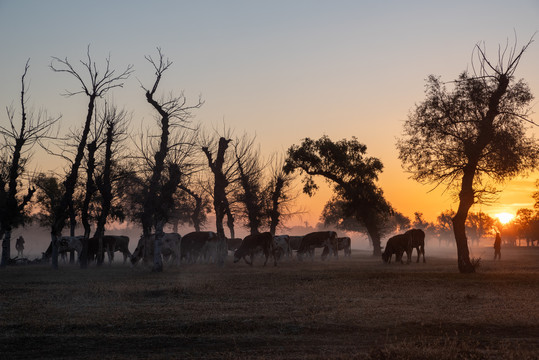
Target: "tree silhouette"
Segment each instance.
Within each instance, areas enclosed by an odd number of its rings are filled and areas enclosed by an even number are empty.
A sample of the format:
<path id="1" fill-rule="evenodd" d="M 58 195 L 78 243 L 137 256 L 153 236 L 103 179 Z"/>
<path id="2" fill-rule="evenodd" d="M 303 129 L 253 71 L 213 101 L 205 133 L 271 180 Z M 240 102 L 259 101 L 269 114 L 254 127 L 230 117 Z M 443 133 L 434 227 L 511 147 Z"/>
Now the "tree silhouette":
<path id="1" fill-rule="evenodd" d="M 158 60 L 146 55 L 146 59 L 154 68 L 156 77 L 151 89 L 144 88 L 147 101 L 159 115 L 160 134 L 157 138 L 156 150 L 151 157 L 148 153 L 144 156 L 146 161 L 150 166 L 150 174 L 149 182 L 143 194 L 143 209 L 141 217 L 144 238 L 149 240 L 152 228 L 156 230 L 154 244 L 146 244 L 147 248 L 153 246 L 154 259 L 152 271 L 160 273 L 163 269 L 161 254 L 161 243 L 164 235 L 163 228 L 174 205 L 173 197 L 181 181 L 182 170 L 179 164 L 165 160 L 173 147 L 180 145 L 171 138 L 171 132 L 178 127 L 184 129 L 193 109 L 199 108 L 202 104 L 200 100 L 196 105 L 186 106 L 186 99 L 183 95 L 177 96 L 172 96 L 168 99 L 159 100 L 155 98 L 156 93 L 164 72 L 168 70 L 172 64 L 158 48 Z"/>
<path id="2" fill-rule="evenodd" d="M 223 224 L 224 217 L 228 209 L 230 209 L 226 193 L 226 188 L 229 183 L 225 173 L 223 171 L 223 167 L 225 160 L 225 154 L 231 140 L 223 137 L 219 137 L 215 158 L 209 144 L 201 148 L 207 159 L 209 168 L 210 168 L 214 177 L 213 199 L 214 205 L 214 210 L 216 217 L 216 229 L 219 240 L 220 247 L 226 246 L 226 239 Z M 219 256 L 218 261 L 219 266 L 224 266 L 224 259 L 221 255 L 222 253 L 221 248 L 218 252 Z M 233 232 L 230 237 L 234 237 Z"/>
<path id="3" fill-rule="evenodd" d="M 25 216 L 25 209 L 32 197 L 36 189 L 30 185 L 25 195 L 20 196 L 20 190 L 21 178 L 30 155 L 30 151 L 35 144 L 47 137 L 53 126 L 60 118 L 48 118 L 46 113 L 41 111 L 36 114 L 32 111 L 28 112 L 26 107 L 27 95 L 26 77 L 29 67 L 29 60 L 27 60 L 21 80 L 21 95 L 20 99 L 21 113 L 20 124 L 15 118 L 15 111 L 13 107 L 8 107 L 7 112 L 9 127 L 0 126 L 0 137 L 4 138 L 0 147 L 1 151 L 0 156 L 0 237 L 2 240 L 2 255 L 0 263 L 0 267 L 5 267 L 10 259 L 10 245 L 12 229 L 22 224 Z"/>
<path id="4" fill-rule="evenodd" d="M 90 55 L 90 50 L 88 45 L 86 61 L 80 61 L 84 69 L 88 73 L 89 79 L 86 79 L 83 73 L 76 70 L 67 58 L 63 59 L 53 57 L 50 67 L 54 72 L 65 73 L 75 78 L 81 87 L 81 90 L 73 92 L 67 91 L 65 96 L 73 96 L 79 94 L 85 94 L 88 98 L 88 107 L 84 124 L 74 159 L 64 181 L 64 194 L 60 202 L 53 212 L 54 219 L 51 229 L 52 257 L 52 268 L 58 269 L 58 247 L 57 242 L 59 239 L 66 220 L 69 214 L 68 210 L 73 208 L 73 195 L 77 181 L 79 169 L 82 162 L 94 111 L 96 100 L 102 97 L 110 90 L 117 87 L 123 87 L 124 81 L 132 74 L 132 66 L 130 65 L 121 73 L 117 74 L 110 66 L 110 58 L 106 58 L 106 65 L 103 73 L 98 69 L 97 65 L 92 59 Z"/>
<path id="5" fill-rule="evenodd" d="M 524 80 L 516 80 L 514 74 L 524 53 L 532 42 L 532 39 L 519 51 L 516 46 L 500 48 L 498 61 L 495 66 L 486 55 L 484 45 L 478 44 L 474 50 L 473 74 L 463 73 L 452 83 L 453 88 L 449 90 L 439 77 L 429 76 L 426 88 L 426 99 L 414 108 L 404 125 L 403 137 L 397 142 L 400 160 L 416 181 L 438 185 L 444 184 L 458 192 L 459 206 L 452 220 L 458 255 L 458 268 L 461 273 L 471 273 L 475 271 L 470 259 L 465 227 L 468 212 L 472 205 L 485 200 L 495 193 L 495 184 L 505 181 L 524 171 L 536 167 L 538 146 L 534 139 L 526 136 L 525 124 L 530 123 L 528 106 L 533 97 Z"/>
<path id="6" fill-rule="evenodd" d="M 373 255 L 381 255 L 380 232 L 381 218 L 388 217 L 392 212 L 392 208 L 383 196 L 383 192 L 375 183 L 378 179 L 378 174 L 383 170 L 383 165 L 379 159 L 372 157 L 366 157 L 366 146 L 358 142 L 355 137 L 350 140 L 341 140 L 333 143 L 326 135 L 316 141 L 306 138 L 300 146 L 294 145 L 288 149 L 288 155 L 285 166 L 285 172 L 290 173 L 297 169 L 306 174 L 304 181 L 304 192 L 309 195 L 313 194 L 317 187 L 312 178 L 317 175 L 321 176 L 334 185 L 334 190 L 338 198 L 344 202 L 343 209 L 347 216 L 355 216 L 356 220 L 363 224 L 366 228 L 373 245 Z"/>

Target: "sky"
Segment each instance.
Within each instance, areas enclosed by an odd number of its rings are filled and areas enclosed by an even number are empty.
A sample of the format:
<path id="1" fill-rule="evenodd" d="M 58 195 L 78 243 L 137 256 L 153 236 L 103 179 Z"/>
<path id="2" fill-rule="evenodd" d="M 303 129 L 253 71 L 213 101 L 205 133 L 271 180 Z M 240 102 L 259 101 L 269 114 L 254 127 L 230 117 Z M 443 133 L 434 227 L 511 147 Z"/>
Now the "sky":
<path id="1" fill-rule="evenodd" d="M 539 0 L 417 1 L 326 1 L 312 0 L 152 1 L 0 0 L 0 106 L 18 105 L 20 80 L 26 61 L 30 58 L 28 106 L 46 109 L 50 116 L 62 115 L 61 131 L 80 128 L 86 112 L 86 99 L 82 96 L 67 98 L 60 95 L 67 90 L 78 90 L 78 84 L 68 76 L 50 71 L 51 57 L 66 58 L 74 64 L 85 58 L 88 45 L 93 59 L 101 66 L 109 55 L 112 67 L 120 71 L 133 64 L 135 72 L 122 89 L 116 89 L 106 97 L 133 114 L 133 132 L 154 125 L 153 115 L 140 85 L 151 86 L 154 74 L 145 56 L 157 56 L 157 46 L 174 63 L 159 86 L 163 93 L 184 94 L 192 104 L 202 97 L 204 105 L 193 113 L 195 121 L 208 129 L 228 126 L 237 136 L 246 133 L 256 136 L 264 155 L 283 152 L 306 137 L 317 138 L 326 135 L 335 141 L 353 136 L 366 145 L 368 155 L 379 158 L 385 167 L 378 183 L 394 208 L 408 216 L 421 211 L 427 220 L 434 221 L 443 210 L 458 208 L 450 193 L 417 183 L 402 168 L 395 145 L 411 108 L 424 99 L 425 79 L 432 73 L 449 82 L 470 67 L 472 51 L 477 43 L 484 42 L 488 53 L 496 59 L 498 46 L 517 40 L 518 46 L 524 45 L 539 28 Z M 531 206 L 535 180 L 539 178 L 539 172 L 534 172 L 500 186 L 503 191 L 497 203 L 472 209 L 493 214 L 504 211 L 515 213 L 518 208 Z M 537 33 L 515 76 L 526 80 L 535 96 L 539 96 L 539 37 Z M 306 212 L 299 221 L 315 224 L 331 192 L 324 186 L 313 198 L 300 197 L 299 204 Z M 56 170 L 62 166 L 59 160 L 37 152 L 32 163 L 38 171 Z M 0 122 L 7 125 L 7 118 L 4 110 L 0 115 Z M 535 98 L 533 110 L 537 113 L 539 100 Z M 533 114 L 532 119 L 539 124 L 539 114 Z M 529 132 L 539 135 L 536 127 Z"/>

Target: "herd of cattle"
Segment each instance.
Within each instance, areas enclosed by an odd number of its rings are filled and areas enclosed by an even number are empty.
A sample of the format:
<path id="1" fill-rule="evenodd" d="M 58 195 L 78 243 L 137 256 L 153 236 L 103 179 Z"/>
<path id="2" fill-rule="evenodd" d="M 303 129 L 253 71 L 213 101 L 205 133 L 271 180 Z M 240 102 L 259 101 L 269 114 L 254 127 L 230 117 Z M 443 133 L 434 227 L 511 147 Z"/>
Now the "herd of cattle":
<path id="1" fill-rule="evenodd" d="M 211 231 L 190 232 L 182 237 L 176 233 L 165 233 L 161 245 L 161 255 L 164 261 L 175 264 L 185 263 L 190 264 L 201 262 L 205 263 L 216 262 L 227 256 L 229 251 L 234 252 L 234 264 L 243 259 L 249 265 L 253 266 L 253 260 L 259 253 L 265 257 L 264 266 L 272 256 L 275 267 L 282 257 L 292 257 L 295 250 L 297 260 L 301 261 L 306 257 L 314 259 L 315 248 L 323 248 L 321 257 L 323 261 L 331 254 L 337 259 L 339 251 L 343 251 L 345 256 L 351 256 L 351 239 L 347 237 L 338 237 L 335 231 L 322 231 L 314 232 L 301 236 L 293 236 L 285 235 L 273 236 L 268 232 L 261 233 L 247 236 L 243 239 L 232 239 L 220 240 L 216 233 Z M 123 254 L 124 263 L 129 259 L 133 266 L 143 259 L 153 261 L 155 235 L 141 236 L 133 253 L 129 252 L 129 240 L 128 236 L 106 235 L 102 239 L 102 250 L 108 254 L 109 263 L 113 262 L 115 252 L 119 251 Z M 387 242 L 382 256 L 383 262 L 390 263 L 393 253 L 396 257 L 396 261 L 402 261 L 403 255 L 407 253 L 407 261 L 410 262 L 413 248 L 417 248 L 418 256 L 417 263 L 422 253 L 425 263 L 424 244 L 425 235 L 422 230 L 412 229 L 403 234 L 391 237 Z M 60 255 L 65 259 L 66 254 L 70 252 L 76 252 L 79 257 L 82 252 L 82 236 L 65 236 L 59 241 L 58 250 Z M 90 238 L 88 242 L 88 262 L 95 261 L 99 252 L 99 246 L 97 238 Z M 50 246 L 43 254 L 43 260 L 49 260 L 53 248 Z"/>

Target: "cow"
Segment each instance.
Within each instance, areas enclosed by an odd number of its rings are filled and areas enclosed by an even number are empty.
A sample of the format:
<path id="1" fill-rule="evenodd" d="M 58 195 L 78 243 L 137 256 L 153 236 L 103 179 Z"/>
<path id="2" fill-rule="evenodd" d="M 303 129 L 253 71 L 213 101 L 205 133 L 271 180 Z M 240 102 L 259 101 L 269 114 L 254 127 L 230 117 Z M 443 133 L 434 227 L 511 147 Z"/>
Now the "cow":
<path id="1" fill-rule="evenodd" d="M 314 257 L 314 252 L 315 248 L 322 248 L 326 247 L 333 252 L 334 256 L 338 258 L 338 254 L 337 235 L 335 231 L 320 231 L 306 234 L 302 239 L 301 243 L 297 251 L 297 257 L 300 262 L 304 254 L 309 253 L 312 260 Z M 326 259 L 323 256 L 322 259 Z"/>
<path id="2" fill-rule="evenodd" d="M 161 255 L 166 262 L 170 257 L 175 264 L 179 264 L 180 258 L 180 251 L 181 236 L 176 233 L 165 233 L 162 239 L 161 248 Z M 148 236 L 141 235 L 137 246 L 131 257 L 131 261 L 132 265 L 136 265 L 140 259 L 144 259 L 146 261 L 149 259 L 153 260 L 155 237 L 155 233 Z"/>
<path id="3" fill-rule="evenodd" d="M 253 265 L 253 260 L 254 256 L 258 251 L 262 250 L 265 256 L 265 260 L 264 265 L 265 266 L 267 262 L 270 255 L 273 255 L 274 261 L 274 266 L 277 266 L 277 260 L 275 255 L 274 248 L 273 237 L 270 232 L 263 232 L 265 233 L 253 234 L 249 235 L 244 238 L 239 248 L 235 251 L 234 256 L 234 263 L 238 262 L 243 258 L 246 263 L 251 266 Z M 250 262 L 246 259 L 247 255 L 251 256 L 250 257 Z"/>
<path id="4" fill-rule="evenodd" d="M 291 250 L 297 251 L 299 249 L 303 236 L 289 236 L 289 242 Z"/>
<path id="5" fill-rule="evenodd" d="M 80 261 L 80 257 L 82 253 L 82 240 L 85 236 L 62 236 L 58 244 L 58 251 L 64 261 L 66 260 L 65 257 L 67 252 L 71 252 L 73 251 L 77 253 L 77 260 Z"/>
<path id="6" fill-rule="evenodd" d="M 408 233 L 396 235 L 388 239 L 383 253 L 382 254 L 382 260 L 387 263 L 391 263 L 391 258 L 394 253 L 396 257 L 396 261 L 403 263 L 402 258 L 405 251 L 407 255 L 407 263 L 411 263 L 411 254 L 412 250 L 411 243 L 412 237 Z"/>
<path id="7" fill-rule="evenodd" d="M 227 247 L 228 251 L 235 251 L 240 246 L 243 239 L 241 238 L 230 238 L 232 239 L 227 238 Z"/>
<path id="8" fill-rule="evenodd" d="M 338 250 L 343 250 L 345 256 L 351 256 L 351 241 L 350 237 L 339 237 L 338 236 L 337 241 Z M 322 254 L 322 258 L 326 258 L 329 253 L 329 247 L 325 246 Z"/>
<path id="9" fill-rule="evenodd" d="M 273 240 L 275 255 L 278 259 L 283 255 L 287 255 L 285 256 L 290 257 L 292 253 L 290 246 L 290 237 L 287 235 L 279 235 L 273 237 Z"/>
<path id="10" fill-rule="evenodd" d="M 61 236 L 57 243 L 58 254 L 63 261 L 67 262 L 66 254 L 69 252 L 76 251 L 79 258 L 80 258 L 82 247 L 80 240 L 81 236 L 73 236 L 75 237 L 67 236 Z M 48 262 L 52 255 L 52 242 L 51 242 L 45 252 L 42 253 L 42 261 Z"/>
<path id="11" fill-rule="evenodd" d="M 195 263 L 200 258 L 205 260 L 203 261 L 208 261 L 211 259 L 218 261 L 219 246 L 220 246 L 218 235 L 212 231 L 202 231 L 198 232 L 192 232 L 187 234 L 182 238 L 181 245 L 181 257 L 182 261 L 186 261 L 188 263 Z"/>
<path id="12" fill-rule="evenodd" d="M 409 254 L 412 254 L 414 247 L 417 251 L 418 257 L 416 262 L 419 262 L 421 254 L 423 255 L 423 262 L 426 263 L 425 256 L 424 246 L 425 244 L 425 234 L 423 230 L 419 229 L 411 229 L 404 233 L 411 237 L 411 253 Z"/>
<path id="13" fill-rule="evenodd" d="M 128 248 L 129 242 L 129 237 L 120 235 L 103 235 L 102 238 L 102 246 L 103 252 L 107 253 L 109 264 L 112 264 L 114 257 L 114 252 L 119 251 L 123 253 L 124 259 L 124 263 L 132 256 Z M 95 261 L 99 253 L 99 237 L 88 238 L 88 261 Z M 82 237 L 79 239 L 82 241 Z M 81 244 L 81 250 L 82 248 L 82 243 Z"/>

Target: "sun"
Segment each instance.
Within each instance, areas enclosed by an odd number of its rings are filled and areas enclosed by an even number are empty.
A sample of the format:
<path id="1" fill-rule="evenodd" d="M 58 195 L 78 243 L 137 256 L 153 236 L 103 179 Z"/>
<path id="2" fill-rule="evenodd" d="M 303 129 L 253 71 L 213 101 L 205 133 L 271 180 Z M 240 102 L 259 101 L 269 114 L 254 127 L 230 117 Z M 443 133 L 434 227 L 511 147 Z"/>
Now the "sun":
<path id="1" fill-rule="evenodd" d="M 515 216 L 511 214 L 506 212 L 502 212 L 495 215 L 499 220 L 502 225 L 504 225 L 511 221 L 514 217 Z"/>

